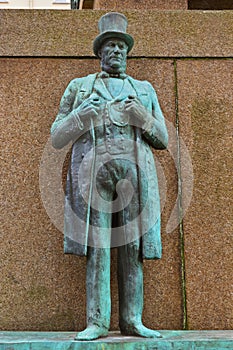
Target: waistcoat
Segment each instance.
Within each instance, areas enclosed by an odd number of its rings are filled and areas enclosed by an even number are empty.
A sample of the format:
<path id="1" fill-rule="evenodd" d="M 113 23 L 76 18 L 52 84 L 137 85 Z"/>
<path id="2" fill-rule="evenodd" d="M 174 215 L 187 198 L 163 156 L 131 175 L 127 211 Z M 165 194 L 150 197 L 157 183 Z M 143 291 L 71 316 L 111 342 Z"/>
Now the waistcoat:
<path id="1" fill-rule="evenodd" d="M 96 140 L 96 151 L 98 154 L 105 153 L 115 154 L 130 153 L 134 152 L 133 143 L 129 143 L 130 147 L 126 146 L 125 140 L 134 140 L 135 138 L 134 128 L 130 124 L 129 116 L 127 114 L 124 109 L 125 105 L 125 101 L 129 95 L 136 95 L 135 91 L 126 78 L 123 82 L 123 86 L 118 96 L 113 97 L 107 88 L 104 82 L 101 78 L 97 78 L 94 85 L 93 94 L 97 94 L 101 102 L 101 108 L 97 120 L 95 128 Z"/>

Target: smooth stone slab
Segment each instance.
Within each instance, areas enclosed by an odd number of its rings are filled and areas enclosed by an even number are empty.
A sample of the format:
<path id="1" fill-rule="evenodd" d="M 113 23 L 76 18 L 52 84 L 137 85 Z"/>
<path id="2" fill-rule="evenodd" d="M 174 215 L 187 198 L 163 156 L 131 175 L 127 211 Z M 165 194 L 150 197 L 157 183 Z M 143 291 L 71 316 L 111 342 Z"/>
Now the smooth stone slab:
<path id="1" fill-rule="evenodd" d="M 177 62 L 177 68 L 179 103 L 179 125 L 180 135 L 188 148 L 192 163 L 194 177 L 192 199 L 183 221 L 183 227 L 185 238 L 185 263 L 188 324 L 191 329 L 228 329 L 233 330 L 232 287 L 231 277 L 233 264 L 232 253 L 233 244 L 232 235 L 233 218 L 232 213 L 232 170 L 233 166 L 232 141 L 232 131 L 233 127 L 232 110 L 233 91 L 232 90 L 233 60 L 225 60 L 220 62 L 216 60 L 184 60 Z M 185 179 L 190 171 L 186 165 L 186 160 L 181 153 L 181 178 Z M 182 192 L 184 198 L 185 191 L 183 187 Z"/>
<path id="2" fill-rule="evenodd" d="M 112 0 L 100 0 L 96 2 L 96 9 L 108 10 L 112 10 L 121 12 L 124 9 L 134 9 L 149 10 L 153 9 L 158 10 L 187 10 L 188 6 L 188 4 L 187 0 L 165 0 L 167 1 L 161 0 L 146 0 L 142 1 L 138 0 L 125 0 L 123 4 L 121 1 L 116 2 L 115 0 L 114 5 Z"/>
<path id="3" fill-rule="evenodd" d="M 128 32 L 134 37 L 135 45 L 129 56 L 144 57 L 232 57 L 233 27 L 232 11 L 152 11 L 133 10 L 124 12 L 129 20 Z M 0 56 L 37 56 L 58 57 L 64 56 L 83 57 L 94 56 L 92 49 L 92 41 L 98 33 L 97 24 L 100 16 L 106 12 L 89 10 L 81 11 L 32 10 L 1 10 L 0 15 Z"/>
<path id="4" fill-rule="evenodd" d="M 119 350 L 175 350 L 192 350 L 197 349 L 202 350 L 207 349 L 216 350 L 233 349 L 233 331 L 161 331 L 163 338 L 153 339 L 147 339 L 136 337 L 124 337 L 118 332 L 110 332 L 109 337 L 87 342 L 73 340 L 76 334 L 72 332 L 9 332 L 0 332 L 0 350 L 95 350 Z"/>

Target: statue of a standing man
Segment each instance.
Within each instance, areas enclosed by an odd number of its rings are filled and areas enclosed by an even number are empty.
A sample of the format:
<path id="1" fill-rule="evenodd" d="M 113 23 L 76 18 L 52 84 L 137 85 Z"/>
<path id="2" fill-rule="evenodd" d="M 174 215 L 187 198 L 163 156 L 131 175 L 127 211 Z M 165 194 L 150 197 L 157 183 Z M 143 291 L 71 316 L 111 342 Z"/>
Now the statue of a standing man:
<path id="1" fill-rule="evenodd" d="M 126 33 L 127 19 L 123 14 L 111 12 L 101 17 L 99 23 L 100 34 L 95 38 L 93 47 L 95 55 L 100 58 L 102 72 L 75 79 L 68 86 L 62 98 L 58 115 L 51 129 L 53 147 L 60 149 L 72 141 L 72 151 L 67 178 L 65 202 L 65 253 L 87 256 L 86 292 L 87 296 L 87 328 L 76 336 L 76 340 L 93 340 L 107 335 L 110 325 L 111 302 L 110 297 L 110 247 L 117 247 L 118 251 L 119 326 L 122 334 L 146 337 L 160 337 L 160 333 L 145 327 L 142 323 L 143 299 L 143 259 L 161 259 L 160 214 L 158 183 L 153 155 L 150 146 L 156 149 L 165 149 L 169 141 L 163 115 L 160 108 L 155 91 L 149 82 L 136 80 L 125 74 L 127 54 L 133 47 L 133 38 Z"/>

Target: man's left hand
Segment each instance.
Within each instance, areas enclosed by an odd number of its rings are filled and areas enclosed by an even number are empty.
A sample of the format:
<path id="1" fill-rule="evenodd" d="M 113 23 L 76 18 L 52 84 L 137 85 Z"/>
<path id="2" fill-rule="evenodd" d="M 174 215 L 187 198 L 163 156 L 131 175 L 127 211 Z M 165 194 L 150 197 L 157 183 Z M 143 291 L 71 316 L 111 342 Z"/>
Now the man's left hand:
<path id="1" fill-rule="evenodd" d="M 131 117 L 135 117 L 144 123 L 147 121 L 147 117 L 148 113 L 147 109 L 143 106 L 141 102 L 137 97 L 129 95 L 127 99 L 125 101 L 125 109 L 129 114 Z"/>

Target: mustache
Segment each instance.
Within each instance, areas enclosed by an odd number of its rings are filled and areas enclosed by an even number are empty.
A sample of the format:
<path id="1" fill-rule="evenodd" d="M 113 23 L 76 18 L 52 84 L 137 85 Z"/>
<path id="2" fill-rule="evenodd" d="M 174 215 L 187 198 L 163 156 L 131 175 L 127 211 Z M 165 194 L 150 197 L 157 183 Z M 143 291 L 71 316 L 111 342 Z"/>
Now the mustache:
<path id="1" fill-rule="evenodd" d="M 109 58 L 123 58 L 123 55 L 121 53 L 117 54 L 112 53 L 112 54 L 109 55 Z"/>

